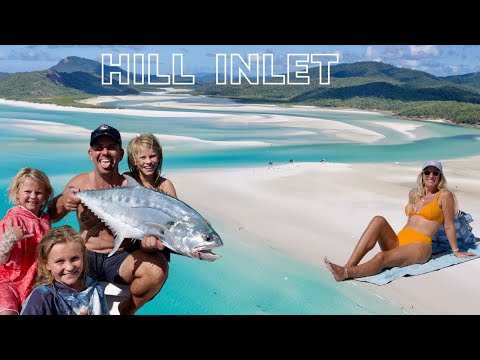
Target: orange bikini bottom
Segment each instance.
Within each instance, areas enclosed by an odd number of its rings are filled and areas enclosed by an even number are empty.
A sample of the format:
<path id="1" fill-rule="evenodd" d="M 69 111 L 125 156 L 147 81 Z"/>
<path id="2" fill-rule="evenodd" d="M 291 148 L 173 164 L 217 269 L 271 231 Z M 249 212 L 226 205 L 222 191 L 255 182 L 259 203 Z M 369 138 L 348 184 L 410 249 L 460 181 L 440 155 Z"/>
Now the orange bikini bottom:
<path id="1" fill-rule="evenodd" d="M 408 245 L 406 244 L 421 242 L 431 246 L 432 243 L 432 239 L 428 236 L 418 231 L 408 228 L 404 228 L 397 235 L 399 246 Z"/>

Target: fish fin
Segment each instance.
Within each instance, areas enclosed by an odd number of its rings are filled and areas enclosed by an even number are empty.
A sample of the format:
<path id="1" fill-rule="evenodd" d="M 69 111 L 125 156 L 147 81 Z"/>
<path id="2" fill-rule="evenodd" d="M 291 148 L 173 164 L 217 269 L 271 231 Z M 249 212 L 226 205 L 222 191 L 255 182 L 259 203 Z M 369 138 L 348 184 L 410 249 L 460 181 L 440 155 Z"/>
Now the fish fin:
<path id="1" fill-rule="evenodd" d="M 140 186 L 140 184 L 132 177 L 128 175 L 124 174 L 122 175 L 127 181 L 127 186 Z"/>
<path id="2" fill-rule="evenodd" d="M 168 231 L 168 227 L 161 224 L 157 222 L 153 222 L 151 221 L 149 222 L 145 222 L 144 224 L 149 226 L 154 232 L 160 234 L 164 234 L 167 229 Z M 151 235 L 156 235 L 154 234 L 153 234 Z"/>
<path id="3" fill-rule="evenodd" d="M 107 257 L 109 257 L 115 253 L 122 243 L 124 239 L 124 235 L 118 232 L 115 234 L 115 238 L 114 247 L 110 253 L 109 253 Z"/>
<path id="4" fill-rule="evenodd" d="M 145 225 L 148 225 L 152 231 L 149 235 L 153 236 L 160 240 L 164 246 L 165 246 L 173 250 L 168 244 L 165 240 L 166 235 L 169 233 L 168 228 L 165 226 L 156 222 L 145 222 Z"/>
<path id="5" fill-rule="evenodd" d="M 144 225 L 149 225 L 152 230 L 153 230 L 151 234 L 148 234 L 157 238 L 161 241 L 163 245 L 173 251 L 177 250 L 170 244 L 174 242 L 168 238 L 170 236 L 169 225 L 168 227 L 158 223 L 154 222 L 145 222 Z M 168 222 L 167 224 L 171 225 L 170 223 L 174 224 L 172 223 L 174 222 Z"/>

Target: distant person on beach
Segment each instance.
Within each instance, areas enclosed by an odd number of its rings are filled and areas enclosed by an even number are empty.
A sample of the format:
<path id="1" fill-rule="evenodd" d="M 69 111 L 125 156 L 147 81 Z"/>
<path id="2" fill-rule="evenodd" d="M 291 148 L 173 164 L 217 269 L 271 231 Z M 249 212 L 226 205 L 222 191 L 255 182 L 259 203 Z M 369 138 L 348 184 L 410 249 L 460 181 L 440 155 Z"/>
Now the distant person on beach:
<path id="1" fill-rule="evenodd" d="M 85 241 L 71 226 L 67 225 L 54 228 L 44 235 L 37 248 L 38 266 L 36 285 L 24 305 L 20 315 L 109 315 L 108 305 L 102 288 L 96 281 L 87 275 L 88 269 Z"/>
<path id="2" fill-rule="evenodd" d="M 132 176 L 135 179 L 142 185 L 148 188 L 163 192 L 173 197 L 177 197 L 175 188 L 171 181 L 161 176 L 161 170 L 163 162 L 163 154 L 161 145 L 155 135 L 148 133 L 142 133 L 130 141 L 127 148 L 128 164 L 130 171 L 124 174 Z"/>
<path id="3" fill-rule="evenodd" d="M 53 196 L 53 189 L 47 176 L 43 171 L 26 167 L 19 171 L 11 181 L 8 191 L 9 200 L 16 205 L 9 209 L 4 217 L 0 222 L 0 315 L 18 315 L 24 302 L 32 290 L 35 278 L 37 262 L 36 247 L 42 237 L 51 228 L 51 220 L 49 215 L 43 211 Z"/>
<path id="4" fill-rule="evenodd" d="M 424 163 L 421 171 L 417 178 L 417 187 L 409 191 L 409 201 L 405 209 L 405 213 L 408 217 L 407 223 L 397 235 L 383 216 L 375 216 L 371 221 L 358 242 L 350 258 L 344 266 L 337 265 L 331 262 L 325 257 L 324 261 L 326 266 L 337 281 L 374 275 L 386 268 L 397 267 L 402 267 L 414 264 L 421 264 L 427 262 L 432 254 L 432 238 L 443 222 L 446 234 L 454 256 L 459 257 L 467 257 L 476 255 L 472 253 L 459 251 L 454 223 L 454 218 L 456 211 L 456 201 L 454 196 L 447 188 L 447 183 L 441 162 L 436 160 L 429 160 Z M 363 257 L 378 243 L 381 250 L 370 260 L 359 264 Z"/>
<path id="5" fill-rule="evenodd" d="M 160 240 L 152 237 L 147 237 L 138 242 L 127 238 L 115 253 L 108 257 L 114 246 L 114 236 L 107 226 L 87 208 L 82 205 L 75 193 L 81 190 L 96 189 L 102 189 L 126 185 L 127 181 L 119 172 L 118 166 L 124 155 L 120 133 L 114 128 L 105 124 L 100 126 L 91 133 L 88 155 L 93 164 L 93 171 L 77 175 L 70 180 L 62 193 L 51 202 L 50 211 L 55 222 L 59 221 L 70 211 L 76 211 L 82 237 L 86 240 L 88 265 L 91 276 L 97 280 L 105 280 L 112 283 L 129 284 L 131 295 L 119 304 L 118 308 L 120 315 L 132 315 L 142 306 L 159 293 L 167 279 L 169 266 L 166 256 L 161 251 L 164 247 Z"/>

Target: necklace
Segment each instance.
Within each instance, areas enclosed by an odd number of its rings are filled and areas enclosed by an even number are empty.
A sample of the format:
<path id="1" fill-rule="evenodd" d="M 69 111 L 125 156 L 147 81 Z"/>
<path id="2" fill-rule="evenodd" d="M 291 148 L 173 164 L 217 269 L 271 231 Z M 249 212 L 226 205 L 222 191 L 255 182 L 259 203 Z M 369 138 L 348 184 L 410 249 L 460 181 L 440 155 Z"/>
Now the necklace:
<path id="1" fill-rule="evenodd" d="M 436 193 L 430 193 L 432 194 L 425 195 L 422 197 L 422 201 L 425 202 L 427 198 L 429 199 L 432 195 L 436 195 Z"/>

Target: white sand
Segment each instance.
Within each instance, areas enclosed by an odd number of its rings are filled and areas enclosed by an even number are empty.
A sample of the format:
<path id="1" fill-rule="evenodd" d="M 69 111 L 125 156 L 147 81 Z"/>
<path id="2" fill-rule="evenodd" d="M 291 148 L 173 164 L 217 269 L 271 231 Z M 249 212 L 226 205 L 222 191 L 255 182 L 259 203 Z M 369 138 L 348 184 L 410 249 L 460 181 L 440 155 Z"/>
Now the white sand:
<path id="1" fill-rule="evenodd" d="M 371 143 L 385 137 L 382 134 L 356 126 L 337 121 L 322 119 L 279 115 L 254 115 L 250 114 L 236 115 L 224 114 L 226 115 L 212 114 L 212 117 L 225 116 L 219 120 L 231 122 L 252 123 L 274 123 L 281 126 L 305 128 L 320 130 L 319 132 L 327 135 L 336 137 L 341 140 L 347 140 L 359 142 Z M 181 103 L 174 101 L 163 101 L 156 103 L 151 103 L 139 104 L 136 106 L 157 106 L 160 111 L 162 107 L 193 110 L 228 111 L 265 111 L 269 112 L 276 111 L 282 111 L 284 108 L 273 105 L 263 105 L 241 104 L 230 106 L 223 104 L 217 104 Z M 132 99 L 138 100 L 147 99 L 152 100 L 154 96 L 143 96 L 104 96 L 81 101 L 89 104 L 96 105 L 106 102 L 121 99 L 125 100 Z M 159 93 L 156 97 L 163 100 L 168 99 L 174 100 L 174 96 L 169 96 L 168 93 Z M 391 124 L 391 127 L 401 132 L 405 133 L 404 128 L 400 128 L 400 125 Z M 314 108 L 301 106 L 296 107 L 305 110 L 312 109 L 318 111 L 318 108 Z M 353 113 L 369 113 L 353 110 L 341 110 Z M 409 136 L 415 138 L 412 134 L 408 133 Z M 368 112 L 372 114 L 377 113 Z"/>
<path id="2" fill-rule="evenodd" d="M 65 124 L 46 121 L 32 120 L 13 119 L 9 121 L 9 127 L 21 129 L 29 131 L 32 134 L 40 133 L 49 134 L 53 134 L 61 136 L 73 136 L 79 138 L 90 139 L 91 130 L 86 129 L 82 127 L 74 125 L 69 125 Z"/>
<path id="3" fill-rule="evenodd" d="M 286 165 L 228 170 L 197 170 L 189 172 L 175 172 L 167 174 L 176 186 L 179 197 L 204 213 L 217 217 L 253 241 L 261 241 L 302 261 L 313 264 L 324 269 L 322 258 L 327 255 L 331 261 L 343 264 L 348 258 L 362 232 L 372 217 L 376 215 L 384 215 L 397 233 L 407 221 L 403 211 L 409 190 L 414 184 L 422 162 L 412 164 L 361 164 L 295 163 Z M 398 279 L 388 285 L 380 286 L 359 282 L 355 283 L 395 302 L 416 314 L 480 314 L 480 287 L 476 279 L 480 274 L 480 260 L 474 260 L 424 275 Z M 480 182 L 480 158 L 444 161 L 444 170 L 451 189 L 455 190 L 461 209 L 475 216 L 480 216 L 480 202 L 478 198 Z M 476 236 L 480 235 L 480 218 L 472 223 Z M 349 286 L 349 283 L 337 283 L 338 286 Z"/>
<path id="4" fill-rule="evenodd" d="M 211 118 L 217 116 L 226 116 L 222 115 L 203 113 L 199 113 L 175 111 L 153 110 L 122 109 L 82 108 L 63 106 L 52 104 L 33 103 L 22 101 L 0 99 L 0 105 L 3 104 L 13 106 L 17 106 L 43 110 L 66 111 L 106 114 L 127 115 L 150 117 L 207 117 Z"/>
<path id="5" fill-rule="evenodd" d="M 204 140 L 196 138 L 184 136 L 170 135 L 159 134 L 155 134 L 161 143 L 162 144 L 166 144 L 171 149 L 181 146 L 186 146 L 190 148 L 201 146 L 211 149 L 214 148 L 235 148 L 243 147 L 241 148 L 250 147 L 266 147 L 272 145 L 267 142 L 249 140 L 239 141 L 222 141 Z M 129 140 L 139 134 L 133 133 L 126 133 L 127 135 L 124 139 Z"/>
<path id="6" fill-rule="evenodd" d="M 404 123 L 392 122 L 379 122 L 373 121 L 371 122 L 377 125 L 386 127 L 394 130 L 405 135 L 407 137 L 411 139 L 415 139 L 416 137 L 415 135 L 410 132 L 413 131 L 419 127 L 423 126 L 419 124 Z"/>
<path id="7" fill-rule="evenodd" d="M 149 102 L 148 106 L 167 107 L 182 109 L 197 110 L 213 109 L 218 108 L 229 111 L 233 110 L 256 111 L 260 109 L 270 111 L 277 109 L 281 110 L 283 106 L 272 104 L 252 104 L 238 103 L 233 100 L 223 99 L 222 104 L 200 103 L 184 103 L 174 101 L 181 97 L 189 96 L 186 94 L 175 94 L 191 91 L 190 89 L 161 88 L 167 91 L 161 92 L 143 92 L 142 95 L 103 96 L 81 100 L 79 102 L 92 105 L 99 105 L 103 103 L 118 100 L 146 100 L 159 99 L 158 103 Z M 379 112 L 365 110 L 361 110 L 349 108 L 342 109 L 328 108 L 322 108 L 322 111 L 333 112 L 346 112 L 360 114 L 365 114 L 378 115 Z M 288 107 L 306 110 L 318 111 L 319 107 L 306 105 L 293 105 Z M 136 106 L 142 106 L 148 104 L 139 104 Z M 230 108 L 225 104 L 230 103 Z M 197 98 L 206 96 L 194 96 Z"/>
<path id="8" fill-rule="evenodd" d="M 140 100 L 149 100 L 149 103 L 139 103 L 134 106 L 146 106 L 146 105 L 160 108 L 173 108 L 181 110 L 210 110 L 233 111 L 260 111 L 271 112 L 282 111 L 286 108 L 291 109 L 298 109 L 304 111 L 318 112 L 320 108 L 315 106 L 296 105 L 290 106 L 271 104 L 258 104 L 240 103 L 227 99 L 221 99 L 218 104 L 208 102 L 204 103 L 196 102 L 189 103 L 175 101 L 181 98 L 187 97 L 190 95 L 180 94 L 175 95 L 166 94 L 162 95 L 156 95 L 144 96 L 140 95 L 122 96 L 103 96 L 96 98 L 89 99 L 78 101 L 80 102 L 92 105 L 99 105 L 103 103 L 118 100 L 127 100 L 131 99 Z M 379 112 L 345 108 L 341 109 L 321 108 L 321 111 L 328 112 L 347 112 L 357 114 L 362 114 L 379 115 Z M 191 98 L 201 98 L 205 96 L 191 96 Z M 151 102 L 152 99 L 158 99 L 158 102 Z"/>
<path id="9" fill-rule="evenodd" d="M 42 133 L 54 135 L 88 139 L 90 138 L 91 130 L 78 126 L 60 123 L 34 120 L 11 119 L 7 125 L 11 128 L 16 128 L 26 130 L 32 134 Z M 192 137 L 160 134 L 155 134 L 166 149 L 171 149 L 178 147 L 187 147 L 191 149 L 201 147 L 212 149 L 212 148 L 257 147 L 264 147 L 272 145 L 266 142 L 246 140 L 244 141 L 220 141 L 204 140 Z M 122 132 L 123 141 L 126 142 L 138 135 L 138 133 L 126 132 Z"/>

